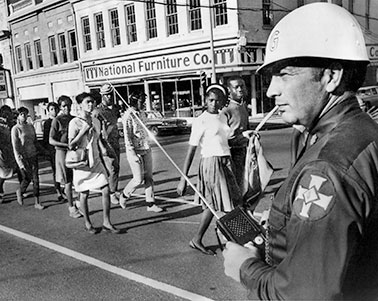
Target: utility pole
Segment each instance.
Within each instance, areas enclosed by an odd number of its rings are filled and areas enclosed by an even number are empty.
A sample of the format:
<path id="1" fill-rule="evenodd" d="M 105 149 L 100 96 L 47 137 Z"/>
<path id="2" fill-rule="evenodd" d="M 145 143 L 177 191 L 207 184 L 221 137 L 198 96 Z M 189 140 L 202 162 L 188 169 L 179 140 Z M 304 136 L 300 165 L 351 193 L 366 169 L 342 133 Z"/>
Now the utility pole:
<path id="1" fill-rule="evenodd" d="M 211 76 L 211 83 L 216 83 L 216 77 L 215 58 L 214 47 L 213 28 L 213 13 L 212 8 L 213 8 L 212 4 L 212 0 L 209 0 L 209 5 L 208 7 L 209 11 L 210 29 L 210 47 L 211 55 L 210 53 L 211 59 L 211 71 L 212 69 Z"/>

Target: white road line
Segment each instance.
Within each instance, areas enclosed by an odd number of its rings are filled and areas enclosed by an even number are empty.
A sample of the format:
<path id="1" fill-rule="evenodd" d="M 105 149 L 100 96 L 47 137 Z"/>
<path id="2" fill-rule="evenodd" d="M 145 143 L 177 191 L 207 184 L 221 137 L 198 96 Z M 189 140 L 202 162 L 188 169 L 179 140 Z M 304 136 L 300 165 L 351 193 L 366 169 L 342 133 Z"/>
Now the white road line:
<path id="1" fill-rule="evenodd" d="M 136 282 L 138 282 L 151 287 L 174 295 L 185 299 L 192 300 L 200 301 L 202 300 L 206 301 L 207 300 L 211 301 L 212 299 L 178 288 L 162 282 L 157 281 L 135 273 L 106 263 L 97 259 L 50 242 L 33 236 L 19 231 L 11 228 L 0 225 L 0 230 L 7 233 L 55 251 L 78 260 L 120 276 Z"/>
<path id="2" fill-rule="evenodd" d="M 162 221 L 162 223 L 178 224 L 198 224 L 201 222 L 197 222 L 183 221 Z"/>

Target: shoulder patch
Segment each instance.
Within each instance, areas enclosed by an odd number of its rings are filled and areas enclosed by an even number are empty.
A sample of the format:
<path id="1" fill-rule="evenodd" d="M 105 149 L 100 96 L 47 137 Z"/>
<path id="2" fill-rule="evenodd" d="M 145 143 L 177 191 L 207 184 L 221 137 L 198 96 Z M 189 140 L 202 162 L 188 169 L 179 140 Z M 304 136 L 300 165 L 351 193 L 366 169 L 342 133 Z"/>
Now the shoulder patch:
<path id="1" fill-rule="evenodd" d="M 316 175 L 308 173 L 302 177 L 299 183 L 295 194 L 295 198 L 293 204 L 293 209 L 295 213 L 300 219 L 305 220 L 309 220 L 313 221 L 318 220 L 322 218 L 328 214 L 333 206 L 335 197 L 335 191 L 333 186 L 331 182 L 324 176 Z"/>

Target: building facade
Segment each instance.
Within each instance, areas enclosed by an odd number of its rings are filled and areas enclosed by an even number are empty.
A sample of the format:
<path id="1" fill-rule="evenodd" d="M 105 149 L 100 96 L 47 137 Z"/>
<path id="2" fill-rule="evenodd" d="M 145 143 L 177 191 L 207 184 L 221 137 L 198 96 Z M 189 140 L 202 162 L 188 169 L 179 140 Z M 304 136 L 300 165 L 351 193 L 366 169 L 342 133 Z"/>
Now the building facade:
<path id="1" fill-rule="evenodd" d="M 75 20 L 70 1 L 53 0 L 47 1 L 21 0 L 23 1 L 10 1 L 8 22 L 12 34 L 11 41 L 13 50 L 14 70 L 13 79 L 15 90 L 15 96 L 17 104 L 28 108 L 33 119 L 45 117 L 46 104 L 50 101 L 56 101 L 60 95 L 74 96 L 83 88 L 83 84 L 78 53 Z"/>
<path id="2" fill-rule="evenodd" d="M 11 34 L 8 26 L 7 17 L 7 4 L 5 0 L 0 0 L 0 106 L 5 104 L 13 108 L 15 107 L 14 99 L 13 94 L 13 88 L 11 79 L 12 71 L 12 60 L 10 38 Z"/>
<path id="3" fill-rule="evenodd" d="M 147 108 L 159 110 L 166 114 L 179 113 L 193 115 L 194 109 L 203 106 L 202 83 L 216 80 L 225 83 L 227 78 L 234 75 L 243 76 L 251 93 L 248 100 L 252 104 L 254 113 L 263 111 L 262 101 L 264 92 L 262 88 L 261 79 L 256 79 L 255 70 L 263 62 L 264 44 L 272 27 L 271 6 L 265 7 L 267 17 L 264 24 L 262 1 L 202 1 L 196 0 L 138 1 L 117 1 L 96 2 L 88 1 L 72 1 L 75 13 L 79 40 L 78 41 L 85 85 L 95 91 L 103 83 L 110 82 L 116 87 L 120 97 L 124 99 L 134 90 L 143 90 L 147 96 Z"/>
<path id="4" fill-rule="evenodd" d="M 318 1 L 264 0 L 162 0 L 124 1 L 110 0 L 106 1 L 92 0 L 8 0 L 8 27 L 10 31 L 10 47 L 13 75 L 14 100 L 17 104 L 27 106 L 34 114 L 33 118 L 43 117 L 47 101 L 54 101 L 63 94 L 73 97 L 81 91 L 97 92 L 102 84 L 111 83 L 116 89 L 116 99 L 121 104 L 136 90 L 144 91 L 147 97 L 147 109 L 159 110 L 166 115 L 194 116 L 201 110 L 203 103 L 203 86 L 215 80 L 224 83 L 233 75 L 242 76 L 246 82 L 249 93 L 247 101 L 252 115 L 262 114 L 270 110 L 274 104 L 266 97 L 267 79 L 256 74 L 256 69 L 263 63 L 266 40 L 272 28 L 285 15 L 299 6 Z M 371 61 L 366 84 L 376 84 L 378 77 L 377 71 L 378 57 L 378 4 L 372 1 L 342 0 L 332 1 L 346 8 L 355 15 L 366 33 L 367 48 Z"/>

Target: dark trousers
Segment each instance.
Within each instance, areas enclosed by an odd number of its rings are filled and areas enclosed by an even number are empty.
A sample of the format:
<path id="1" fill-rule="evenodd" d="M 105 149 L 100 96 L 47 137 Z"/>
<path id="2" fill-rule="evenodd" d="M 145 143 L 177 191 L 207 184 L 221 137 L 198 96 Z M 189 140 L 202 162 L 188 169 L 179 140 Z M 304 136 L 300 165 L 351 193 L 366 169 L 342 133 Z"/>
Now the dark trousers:
<path id="1" fill-rule="evenodd" d="M 56 154 L 54 150 L 53 152 L 51 152 L 47 155 L 47 159 L 49 162 L 52 169 L 53 176 L 54 182 L 54 186 L 56 190 L 60 190 L 60 182 L 59 184 L 56 180 L 56 162 L 55 158 Z"/>
<path id="2" fill-rule="evenodd" d="M 33 191 L 34 197 L 39 197 L 40 193 L 39 188 L 39 179 L 38 170 L 39 172 L 38 164 L 38 160 L 37 155 L 36 157 L 30 158 L 27 159 L 27 164 L 25 164 L 26 171 L 24 172 L 18 171 L 18 177 L 20 184 L 21 189 L 21 193 L 25 193 L 26 190 L 31 181 L 33 181 Z"/>
<path id="3" fill-rule="evenodd" d="M 116 154 L 116 158 L 105 156 L 103 157 L 104 163 L 106 169 L 108 174 L 109 188 L 111 193 L 117 192 L 119 179 L 120 163 L 120 150 L 116 148 L 115 152 Z"/>
<path id="4" fill-rule="evenodd" d="M 245 147 L 241 147 L 239 148 L 231 148 L 231 158 L 233 162 L 234 169 L 233 171 L 239 188 L 242 188 L 245 165 L 246 155 L 247 148 Z"/>

